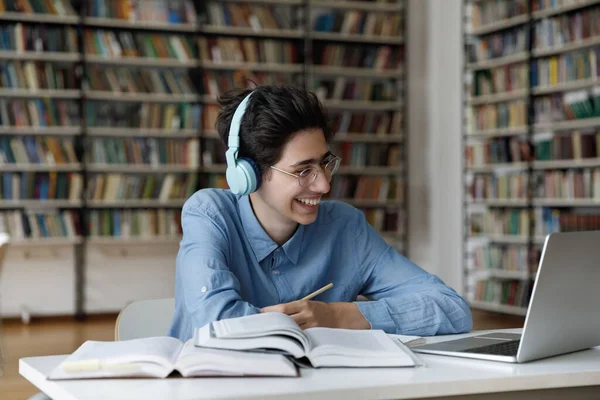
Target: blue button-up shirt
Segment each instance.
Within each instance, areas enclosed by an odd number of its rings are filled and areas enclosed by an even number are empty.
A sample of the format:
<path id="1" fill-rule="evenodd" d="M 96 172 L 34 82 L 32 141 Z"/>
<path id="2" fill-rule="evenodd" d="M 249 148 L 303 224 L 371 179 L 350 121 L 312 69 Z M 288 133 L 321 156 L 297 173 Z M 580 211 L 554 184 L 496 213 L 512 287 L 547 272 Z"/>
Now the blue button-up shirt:
<path id="1" fill-rule="evenodd" d="M 434 275 L 428 273 L 391 248 L 368 223 L 360 210 L 339 201 L 321 201 L 316 221 L 308 225 L 300 225 L 292 237 L 281 248 L 266 234 L 254 214 L 248 196 L 238 196 L 225 189 L 203 189 L 194 194 L 185 204 L 182 210 L 183 235 L 176 261 L 175 313 L 169 334 L 184 341 L 193 336 L 193 330 L 215 320 L 237 317 L 260 312 L 262 307 L 295 301 L 331 282 L 335 285 L 312 300 L 327 302 L 352 302 L 361 294 L 373 300 L 355 303 L 373 329 L 381 329 L 389 333 L 426 336 L 440 334 L 467 332 L 472 328 L 472 319 L 469 307 L 463 298 Z"/>

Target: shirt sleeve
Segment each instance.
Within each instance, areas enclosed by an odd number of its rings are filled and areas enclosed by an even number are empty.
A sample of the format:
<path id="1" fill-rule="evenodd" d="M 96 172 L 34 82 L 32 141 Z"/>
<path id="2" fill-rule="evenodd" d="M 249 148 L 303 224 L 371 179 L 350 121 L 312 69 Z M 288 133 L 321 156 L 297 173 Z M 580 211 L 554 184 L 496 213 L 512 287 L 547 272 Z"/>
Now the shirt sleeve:
<path id="1" fill-rule="evenodd" d="M 472 328 L 472 315 L 467 302 L 451 288 L 436 276 L 425 271 L 392 248 L 366 221 L 361 212 L 356 247 L 360 272 L 365 282 L 361 293 L 373 301 L 361 301 L 355 303 L 373 329 L 381 329 L 389 333 L 423 336 L 469 332 Z"/>
<path id="2" fill-rule="evenodd" d="M 228 267 L 229 241 L 227 234 L 227 225 L 216 221 L 197 205 L 182 209 L 182 222 L 183 236 L 177 257 L 176 268 L 176 302 L 175 319 L 171 329 L 171 335 L 178 337 L 184 341 L 190 338 L 193 334 L 193 330 L 213 321 L 258 313 L 260 310 L 241 298 L 239 280 Z"/>

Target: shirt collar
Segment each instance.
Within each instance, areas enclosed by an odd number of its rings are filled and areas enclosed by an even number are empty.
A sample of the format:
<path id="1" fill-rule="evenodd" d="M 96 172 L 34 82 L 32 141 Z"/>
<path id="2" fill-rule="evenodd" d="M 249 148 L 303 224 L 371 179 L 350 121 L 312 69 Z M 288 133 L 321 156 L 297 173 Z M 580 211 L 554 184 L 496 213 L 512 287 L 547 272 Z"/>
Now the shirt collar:
<path id="1" fill-rule="evenodd" d="M 275 250 L 279 246 L 269 236 L 264 230 L 257 219 L 252 209 L 249 196 L 245 195 L 238 198 L 238 205 L 240 214 L 240 218 L 247 238 L 256 258 L 259 263 Z M 287 257 L 296 265 L 298 258 L 302 242 L 304 231 L 304 225 L 300 224 L 294 234 L 282 247 Z"/>

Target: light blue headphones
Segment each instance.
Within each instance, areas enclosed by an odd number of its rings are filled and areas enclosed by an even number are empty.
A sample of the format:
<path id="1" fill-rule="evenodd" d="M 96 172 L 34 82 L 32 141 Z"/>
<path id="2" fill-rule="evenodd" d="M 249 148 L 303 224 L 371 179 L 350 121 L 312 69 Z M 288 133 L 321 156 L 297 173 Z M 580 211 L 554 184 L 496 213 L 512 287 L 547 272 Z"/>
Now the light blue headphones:
<path id="1" fill-rule="evenodd" d="M 227 164 L 226 175 L 226 179 L 230 189 L 234 194 L 247 195 L 257 190 L 260 185 L 261 179 L 260 170 L 254 161 L 248 158 L 237 158 L 239 149 L 239 134 L 241 122 L 248 102 L 252 92 L 244 98 L 238 106 L 235 111 L 231 121 L 228 142 L 228 149 L 226 152 L 226 160 Z"/>

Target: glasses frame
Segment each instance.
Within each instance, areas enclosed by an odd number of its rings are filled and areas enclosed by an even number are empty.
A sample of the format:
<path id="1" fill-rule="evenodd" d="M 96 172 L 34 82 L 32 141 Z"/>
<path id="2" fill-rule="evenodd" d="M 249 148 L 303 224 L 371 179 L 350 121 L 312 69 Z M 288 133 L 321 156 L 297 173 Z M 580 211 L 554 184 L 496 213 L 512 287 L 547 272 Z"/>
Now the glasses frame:
<path id="1" fill-rule="evenodd" d="M 272 165 L 270 168 L 283 173 L 290 176 L 297 178 L 299 186 L 306 188 L 313 184 L 316 180 L 320 172 L 330 181 L 339 168 L 342 159 L 338 156 L 332 154 L 328 157 L 331 157 L 323 167 L 318 167 L 310 166 L 303 170 L 298 174 L 291 173 L 287 171 L 278 168 Z M 305 178 L 302 174 L 310 170 L 316 170 L 317 172 L 313 176 L 312 180 L 304 186 L 301 182 L 304 177 Z M 332 162 L 337 164 L 331 173 L 326 173 L 328 167 Z"/>

